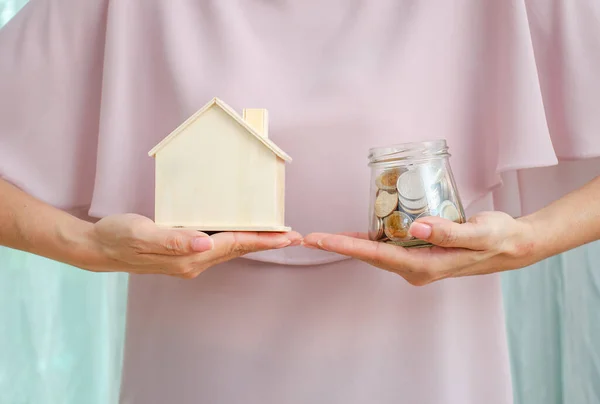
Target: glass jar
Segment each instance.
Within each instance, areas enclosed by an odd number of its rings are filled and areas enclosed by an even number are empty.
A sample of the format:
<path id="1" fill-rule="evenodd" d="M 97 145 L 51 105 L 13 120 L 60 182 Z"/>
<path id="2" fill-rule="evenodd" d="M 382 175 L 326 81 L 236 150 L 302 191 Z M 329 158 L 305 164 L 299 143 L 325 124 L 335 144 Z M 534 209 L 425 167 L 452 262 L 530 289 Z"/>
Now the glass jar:
<path id="1" fill-rule="evenodd" d="M 387 147 L 373 148 L 369 150 L 369 165 L 371 169 L 369 216 L 370 229 L 368 233 L 371 240 L 389 243 L 405 247 L 427 247 L 433 244 L 410 236 L 408 230 L 413 221 L 424 216 L 439 216 L 460 223 L 466 222 L 465 214 L 450 166 L 448 149 L 445 139 L 430 141 L 399 144 Z"/>

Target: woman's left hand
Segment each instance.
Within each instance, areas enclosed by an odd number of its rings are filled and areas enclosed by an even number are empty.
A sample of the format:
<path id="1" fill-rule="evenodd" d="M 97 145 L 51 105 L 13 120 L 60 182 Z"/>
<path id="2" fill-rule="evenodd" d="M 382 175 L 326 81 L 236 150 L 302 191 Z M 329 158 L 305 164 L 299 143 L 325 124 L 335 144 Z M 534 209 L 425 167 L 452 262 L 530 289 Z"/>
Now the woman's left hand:
<path id="1" fill-rule="evenodd" d="M 405 248 L 389 244 L 369 240 L 367 235 L 358 233 L 348 234 L 338 234 L 312 233 L 304 237 L 304 245 L 356 258 L 379 268 L 399 274 L 412 285 L 421 286 L 446 278 L 486 274 L 525 267 L 541 259 L 535 243 L 535 232 L 531 223 L 524 219 L 515 219 L 505 213 L 493 211 L 480 213 L 470 218 L 467 223 L 460 224 L 435 216 L 421 218 L 414 222 L 409 231 L 414 237 L 433 243 L 434 247 L 416 248 Z"/>

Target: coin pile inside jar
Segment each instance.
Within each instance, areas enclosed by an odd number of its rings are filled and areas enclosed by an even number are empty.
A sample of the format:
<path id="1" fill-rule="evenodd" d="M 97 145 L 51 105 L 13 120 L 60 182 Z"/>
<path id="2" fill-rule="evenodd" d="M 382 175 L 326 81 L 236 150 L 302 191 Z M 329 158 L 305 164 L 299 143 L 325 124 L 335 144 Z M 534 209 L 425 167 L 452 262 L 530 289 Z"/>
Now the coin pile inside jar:
<path id="1" fill-rule="evenodd" d="M 405 246 L 425 246 L 431 244 L 410 236 L 408 231 L 410 226 L 415 219 L 425 216 L 439 216 L 459 223 L 464 222 L 464 218 L 456 203 L 452 201 L 451 188 L 444 168 L 428 165 L 406 168 L 397 167 L 385 170 L 376 177 L 376 191 L 373 215 L 371 221 L 369 235 L 370 239 Z"/>

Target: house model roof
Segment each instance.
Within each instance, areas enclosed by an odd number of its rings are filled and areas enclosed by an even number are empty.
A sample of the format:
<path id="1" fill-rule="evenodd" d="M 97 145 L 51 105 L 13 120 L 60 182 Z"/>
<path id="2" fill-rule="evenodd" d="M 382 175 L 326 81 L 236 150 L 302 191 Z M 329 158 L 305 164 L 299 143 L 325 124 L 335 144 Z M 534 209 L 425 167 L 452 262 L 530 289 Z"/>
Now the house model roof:
<path id="1" fill-rule="evenodd" d="M 219 98 L 215 97 L 184 122 L 166 137 L 147 154 L 152 157 L 167 144 L 201 116 L 206 111 L 213 106 L 217 106 L 227 113 L 227 114 L 244 128 L 249 134 L 253 136 L 279 157 L 288 162 L 292 161 L 291 157 L 282 150 L 268 138 L 262 136 L 258 133 L 234 110 Z"/>

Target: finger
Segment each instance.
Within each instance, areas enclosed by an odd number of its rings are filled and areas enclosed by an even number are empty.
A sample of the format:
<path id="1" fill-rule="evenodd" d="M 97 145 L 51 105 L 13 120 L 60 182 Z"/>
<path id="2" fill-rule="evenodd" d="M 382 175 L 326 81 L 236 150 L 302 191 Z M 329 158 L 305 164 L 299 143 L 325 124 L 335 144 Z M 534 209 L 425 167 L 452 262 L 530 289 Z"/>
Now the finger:
<path id="1" fill-rule="evenodd" d="M 193 230 L 164 229 L 158 228 L 146 234 L 143 239 L 147 244 L 149 249 L 148 253 L 167 255 L 184 255 L 209 251 L 214 247 L 213 239 L 204 233 Z"/>
<path id="2" fill-rule="evenodd" d="M 298 232 L 278 233 L 256 232 L 221 232 L 210 236 L 213 243 L 213 248 L 200 254 L 170 258 L 167 263 L 171 275 L 187 279 L 191 279 L 210 267 L 243 255 L 248 253 L 300 244 L 301 240 L 301 236 Z"/>
<path id="3" fill-rule="evenodd" d="M 311 233 L 304 238 L 304 243 L 324 250 L 338 253 L 358 259 L 376 267 L 399 274 L 413 285 L 424 285 L 439 279 L 451 276 L 456 272 L 485 260 L 490 255 L 486 252 L 459 248 L 434 246 L 427 248 L 404 248 L 394 245 L 351 237 L 321 233 Z"/>
<path id="4" fill-rule="evenodd" d="M 309 235 L 310 237 L 303 238 L 302 242 L 302 246 L 307 248 L 314 249 L 321 249 L 321 246 L 317 245 L 317 241 L 325 237 L 334 235 L 338 235 L 350 237 L 360 239 L 369 240 L 369 236 L 368 233 L 360 232 L 342 232 L 333 234 L 325 233 L 313 233 Z"/>
<path id="5" fill-rule="evenodd" d="M 369 233 L 365 232 L 342 232 L 338 233 L 335 234 L 339 235 L 342 235 L 357 238 L 359 239 L 370 240 L 369 235 Z"/>
<path id="6" fill-rule="evenodd" d="M 209 261 L 219 260 L 219 262 L 244 255 L 249 253 L 282 248 L 300 244 L 302 237 L 299 233 L 293 231 L 284 233 L 260 232 L 225 232 L 216 234 L 210 237 L 214 240 L 214 249 L 206 254 L 206 260 Z"/>
<path id="7" fill-rule="evenodd" d="M 351 237 L 359 239 L 370 240 L 368 233 L 364 232 L 350 232 L 329 233 L 311 233 L 307 243 L 305 237 L 302 244 L 308 247 L 308 242 L 309 242 L 315 245 L 317 238 L 322 238 L 327 236 L 336 235 Z"/>
<path id="8" fill-rule="evenodd" d="M 492 232 L 483 224 L 477 223 L 457 223 L 440 217 L 432 216 L 417 219 L 409 228 L 409 232 L 412 236 L 422 240 L 427 241 L 435 245 L 443 247 L 451 247 L 464 248 L 474 250 L 485 250 Z"/>
<path id="9" fill-rule="evenodd" d="M 304 239 L 304 243 L 311 246 L 315 246 L 324 250 L 344 255 L 374 264 L 379 267 L 394 268 L 394 270 L 401 270 L 416 271 L 420 266 L 420 264 L 413 254 L 401 247 L 389 244 L 353 237 L 342 235 L 337 235 L 322 233 L 314 233 L 307 235 Z"/>

